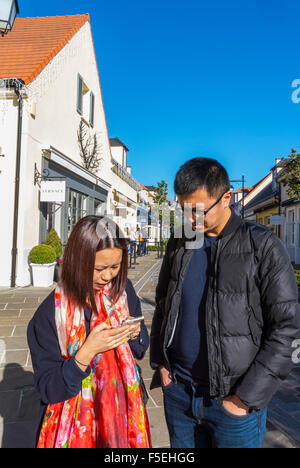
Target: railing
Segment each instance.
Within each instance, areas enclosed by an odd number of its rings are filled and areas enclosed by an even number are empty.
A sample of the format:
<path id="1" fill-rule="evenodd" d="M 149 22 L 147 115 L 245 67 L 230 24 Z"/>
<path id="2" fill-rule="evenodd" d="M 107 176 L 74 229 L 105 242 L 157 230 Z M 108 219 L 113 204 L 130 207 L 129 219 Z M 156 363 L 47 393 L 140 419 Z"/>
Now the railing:
<path id="1" fill-rule="evenodd" d="M 157 252 L 157 259 L 163 258 L 165 250 L 165 243 L 158 241 L 150 241 L 146 240 L 141 242 L 137 241 L 129 241 L 128 251 L 129 259 L 129 268 L 133 268 L 133 266 L 137 264 L 137 258 L 148 255 L 151 250 Z"/>
<path id="2" fill-rule="evenodd" d="M 113 158 L 112 159 L 113 166 L 112 170 L 129 185 L 135 190 L 138 192 L 141 188 L 137 181 L 128 173 L 126 169 L 122 166 Z"/>

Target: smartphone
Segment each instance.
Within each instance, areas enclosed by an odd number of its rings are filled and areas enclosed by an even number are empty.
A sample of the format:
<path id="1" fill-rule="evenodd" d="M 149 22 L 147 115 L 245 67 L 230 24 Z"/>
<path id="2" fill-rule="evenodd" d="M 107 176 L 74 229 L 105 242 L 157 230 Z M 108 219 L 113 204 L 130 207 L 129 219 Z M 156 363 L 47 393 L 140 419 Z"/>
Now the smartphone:
<path id="1" fill-rule="evenodd" d="M 130 318 L 126 320 L 122 323 L 122 326 L 126 325 L 130 325 L 133 324 L 138 323 L 144 320 L 144 316 L 140 316 L 142 317 L 132 318 Z"/>

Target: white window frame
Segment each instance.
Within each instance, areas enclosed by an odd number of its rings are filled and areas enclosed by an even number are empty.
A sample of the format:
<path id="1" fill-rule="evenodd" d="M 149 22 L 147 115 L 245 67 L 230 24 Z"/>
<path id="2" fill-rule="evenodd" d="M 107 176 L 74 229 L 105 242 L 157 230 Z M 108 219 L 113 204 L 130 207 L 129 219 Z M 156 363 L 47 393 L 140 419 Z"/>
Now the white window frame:
<path id="1" fill-rule="evenodd" d="M 296 232 L 295 226 L 296 228 L 295 214 L 296 216 L 295 209 L 290 209 L 288 210 L 287 211 L 287 215 L 286 220 L 287 218 L 286 227 L 286 242 L 288 247 L 295 247 L 295 243 L 296 241 L 295 236 Z M 290 221 L 289 219 L 291 213 L 293 219 Z M 288 230 L 292 229 L 291 230 L 291 231 Z"/>
<path id="2" fill-rule="evenodd" d="M 94 127 L 95 107 L 95 95 L 89 88 L 83 78 L 79 73 L 77 79 L 77 111 L 85 121 L 87 125 L 93 128 Z"/>

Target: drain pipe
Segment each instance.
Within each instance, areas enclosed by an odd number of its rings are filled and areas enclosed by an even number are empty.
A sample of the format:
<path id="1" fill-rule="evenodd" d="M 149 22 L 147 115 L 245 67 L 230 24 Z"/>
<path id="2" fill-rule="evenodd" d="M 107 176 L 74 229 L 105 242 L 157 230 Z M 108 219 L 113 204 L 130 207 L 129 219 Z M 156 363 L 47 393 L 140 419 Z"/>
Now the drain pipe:
<path id="1" fill-rule="evenodd" d="M 11 88 L 13 88 L 18 99 L 18 119 L 17 142 L 16 160 L 15 183 L 14 208 L 13 240 L 12 245 L 12 254 L 11 277 L 11 288 L 15 288 L 16 286 L 17 259 L 18 251 L 17 247 L 18 237 L 19 204 L 20 182 L 21 153 L 22 131 L 23 109 L 23 99 L 22 95 L 21 90 L 25 83 L 21 80 L 9 80 L 9 84 Z"/>

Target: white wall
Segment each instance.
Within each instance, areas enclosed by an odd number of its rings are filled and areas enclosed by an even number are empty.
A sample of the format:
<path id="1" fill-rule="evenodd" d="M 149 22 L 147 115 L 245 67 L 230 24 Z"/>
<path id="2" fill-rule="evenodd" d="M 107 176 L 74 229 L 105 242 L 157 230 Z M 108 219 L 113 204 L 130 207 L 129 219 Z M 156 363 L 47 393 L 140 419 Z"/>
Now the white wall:
<path id="1" fill-rule="evenodd" d="M 36 162 L 41 173 L 42 149 L 48 149 L 52 146 L 76 162 L 81 164 L 77 138 L 77 132 L 80 121 L 80 116 L 77 112 L 77 77 L 79 73 L 95 96 L 95 124 L 91 132 L 98 134 L 101 145 L 102 165 L 97 175 L 110 184 L 112 179 L 111 164 L 111 155 L 97 67 L 91 33 L 90 24 L 86 23 L 64 48 L 50 63 L 27 88 L 28 98 L 24 103 L 23 127 L 22 132 L 22 146 L 18 248 L 19 252 L 18 265 L 17 286 L 24 286 L 30 284 L 29 268 L 27 266 L 27 257 L 31 248 L 38 243 L 40 218 L 39 203 L 39 187 L 34 185 L 34 166 Z M 9 101 L 9 107 L 5 117 L 0 112 L 0 145 L 7 156 L 0 164 L 3 172 L 0 176 L 0 192 L 1 200 L 7 200 L 6 204 L 1 202 L 1 213 L 2 221 L 0 251 L 1 259 L 0 286 L 9 286 L 10 282 L 13 203 L 17 129 L 17 109 Z M 36 103 L 36 114 L 34 119 L 30 114 L 32 103 Z"/>
<path id="2" fill-rule="evenodd" d="M 117 147 L 113 146 L 112 148 L 111 146 L 112 157 L 122 166 L 123 166 L 124 152 L 124 148 L 120 146 Z M 126 166 L 125 167 L 126 169 Z"/>
<path id="3" fill-rule="evenodd" d="M 10 287 L 11 262 L 12 239 L 13 233 L 14 197 L 14 189 L 16 161 L 17 128 L 18 114 L 17 100 L 8 99 L 4 101 L 5 92 L 0 90 L 0 145 L 2 148 L 2 153 L 5 157 L 0 159 L 0 195 L 1 205 L 0 242 L 0 286 Z"/>

